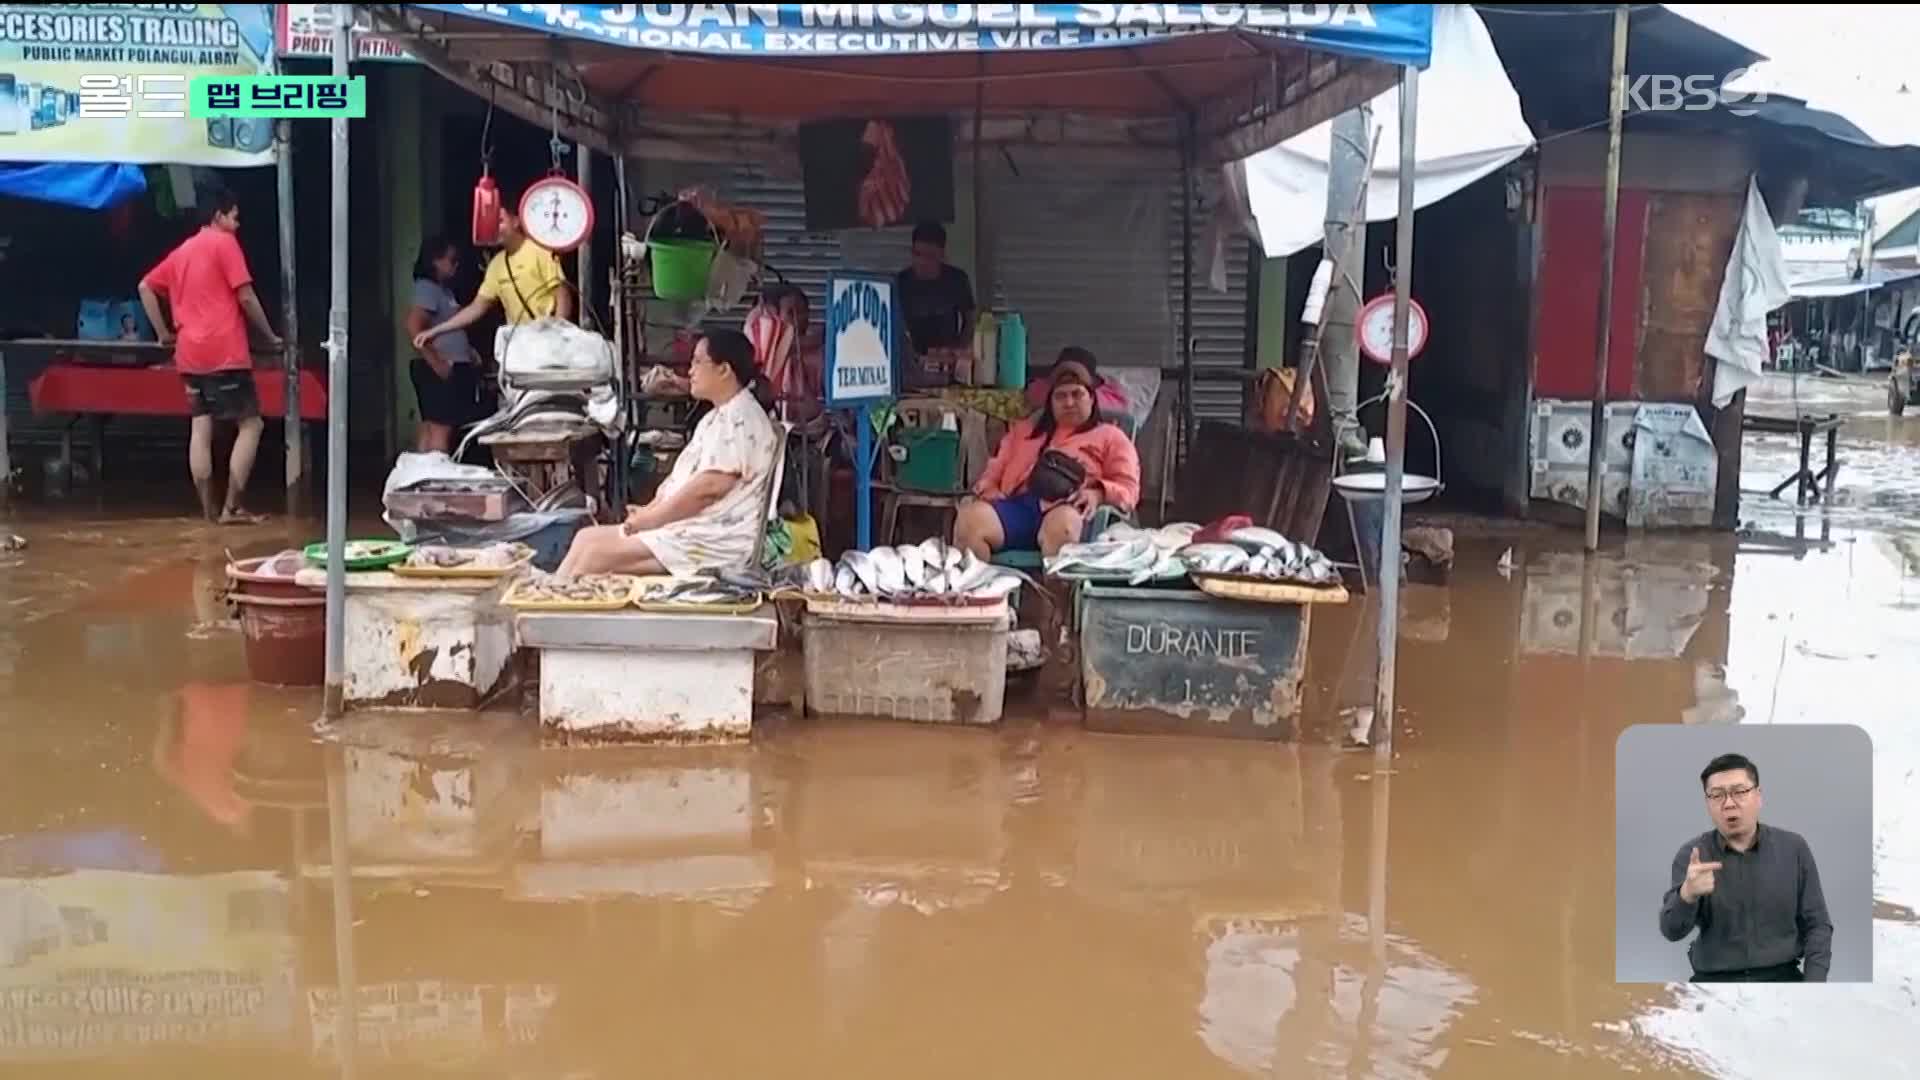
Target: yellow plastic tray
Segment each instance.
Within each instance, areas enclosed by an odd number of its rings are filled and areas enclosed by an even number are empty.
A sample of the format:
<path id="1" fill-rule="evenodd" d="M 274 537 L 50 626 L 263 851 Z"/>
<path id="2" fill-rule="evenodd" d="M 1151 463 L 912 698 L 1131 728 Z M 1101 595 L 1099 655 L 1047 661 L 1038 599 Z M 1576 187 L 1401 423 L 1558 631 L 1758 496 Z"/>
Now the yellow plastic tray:
<path id="1" fill-rule="evenodd" d="M 502 605 L 518 611 L 549 612 L 617 611 L 633 605 L 642 587 L 641 579 L 629 577 L 629 588 L 624 596 L 598 601 L 531 600 L 517 597 L 521 585 L 516 584 L 501 601 Z"/>
<path id="2" fill-rule="evenodd" d="M 679 580 L 670 575 L 649 575 L 636 578 L 636 588 L 632 606 L 638 610 L 653 613 L 680 614 L 746 614 L 758 609 L 765 600 L 764 594 L 755 593 L 751 602 L 742 601 L 734 604 L 705 604 L 668 602 L 651 602 L 641 599 L 640 594 L 646 587 L 656 584 L 672 583 Z"/>
<path id="3" fill-rule="evenodd" d="M 1253 602 L 1295 604 L 1346 604 L 1350 596 L 1343 584 L 1320 587 L 1270 581 L 1238 575 L 1196 574 L 1189 576 L 1203 592 L 1218 598 Z"/>
<path id="4" fill-rule="evenodd" d="M 530 564 L 534 555 L 530 554 L 503 568 L 443 567 L 409 567 L 403 563 L 390 567 L 390 572 L 397 576 L 433 579 L 497 579 L 521 572 Z"/>

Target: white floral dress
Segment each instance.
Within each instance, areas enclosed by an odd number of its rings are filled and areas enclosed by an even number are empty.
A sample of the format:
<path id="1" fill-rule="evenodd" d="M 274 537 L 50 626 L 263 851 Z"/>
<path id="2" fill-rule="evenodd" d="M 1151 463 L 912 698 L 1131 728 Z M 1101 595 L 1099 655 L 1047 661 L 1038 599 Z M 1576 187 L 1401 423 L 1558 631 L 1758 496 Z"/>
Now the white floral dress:
<path id="1" fill-rule="evenodd" d="M 772 421 L 751 394 L 742 390 L 701 419 L 655 499 L 667 498 L 699 473 L 709 471 L 728 473 L 741 478 L 718 502 L 690 518 L 634 534 L 675 577 L 686 577 L 713 570 L 746 568 L 750 564 L 764 525 L 762 514 L 768 505 L 779 436 Z"/>

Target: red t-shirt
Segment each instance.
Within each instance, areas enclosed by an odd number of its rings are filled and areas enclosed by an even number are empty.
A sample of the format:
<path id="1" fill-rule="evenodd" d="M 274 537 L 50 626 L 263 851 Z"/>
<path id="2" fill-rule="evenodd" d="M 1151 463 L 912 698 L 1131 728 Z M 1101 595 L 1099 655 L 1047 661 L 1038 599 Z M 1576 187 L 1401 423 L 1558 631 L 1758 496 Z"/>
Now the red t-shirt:
<path id="1" fill-rule="evenodd" d="M 176 366 L 185 373 L 200 374 L 252 367 L 245 320 L 235 293 L 253 281 L 235 234 L 208 225 L 170 252 L 142 281 L 167 300 L 177 336 L 174 355 Z"/>

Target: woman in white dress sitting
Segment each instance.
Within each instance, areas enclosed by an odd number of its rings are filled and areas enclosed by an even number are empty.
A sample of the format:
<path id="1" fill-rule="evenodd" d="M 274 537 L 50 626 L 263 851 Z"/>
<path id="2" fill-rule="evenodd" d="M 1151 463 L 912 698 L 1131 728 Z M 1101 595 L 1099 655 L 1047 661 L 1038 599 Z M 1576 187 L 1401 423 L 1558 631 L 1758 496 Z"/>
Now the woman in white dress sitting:
<path id="1" fill-rule="evenodd" d="M 623 524 L 591 527 L 579 531 L 557 572 L 563 576 L 597 573 L 670 574 L 679 577 L 750 566 L 764 526 L 762 514 L 769 502 L 779 438 L 776 428 L 750 389 L 757 374 L 752 345 L 744 334 L 727 328 L 710 331 L 695 346 L 689 371 L 691 395 L 714 406 L 699 422 L 669 475 L 648 505 L 630 509 Z"/>

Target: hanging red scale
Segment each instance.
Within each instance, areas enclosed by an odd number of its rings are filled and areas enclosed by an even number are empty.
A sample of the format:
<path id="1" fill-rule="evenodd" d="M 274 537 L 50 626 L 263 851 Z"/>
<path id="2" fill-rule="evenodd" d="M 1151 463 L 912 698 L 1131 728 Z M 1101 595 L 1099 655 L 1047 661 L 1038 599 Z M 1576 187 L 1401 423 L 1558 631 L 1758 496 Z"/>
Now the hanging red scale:
<path id="1" fill-rule="evenodd" d="M 475 247 L 492 247 L 498 245 L 499 222 L 501 207 L 501 194 L 489 172 L 483 165 L 483 173 L 473 189 L 471 237 Z"/>

